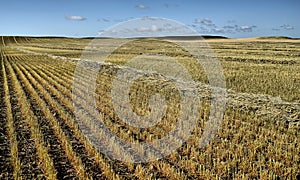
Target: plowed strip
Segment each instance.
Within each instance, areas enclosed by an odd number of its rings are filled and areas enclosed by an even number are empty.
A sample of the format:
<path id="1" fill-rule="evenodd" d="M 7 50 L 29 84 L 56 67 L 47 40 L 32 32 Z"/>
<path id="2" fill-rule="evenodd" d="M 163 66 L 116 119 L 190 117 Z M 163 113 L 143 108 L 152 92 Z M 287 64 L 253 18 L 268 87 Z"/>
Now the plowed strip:
<path id="1" fill-rule="evenodd" d="M 30 144 L 35 145 L 36 149 L 39 159 L 37 162 L 35 158 L 35 161 L 31 164 L 39 163 L 43 170 L 44 175 L 50 179 L 54 179 L 56 176 L 56 171 L 54 167 L 52 159 L 49 157 L 48 150 L 42 138 L 42 134 L 36 118 L 34 114 L 31 109 L 30 104 L 29 104 L 23 89 L 18 80 L 9 62 L 7 62 L 6 60 L 8 69 L 11 75 L 13 86 L 17 96 L 18 101 L 17 103 L 20 108 L 21 114 L 24 119 L 24 125 L 28 127 L 24 128 L 30 131 L 25 138 L 23 136 L 23 141 L 27 141 L 32 138 L 33 142 Z M 28 175 L 32 176 L 32 172 L 29 172 L 25 174 Z M 34 173 L 34 176 L 37 176 L 42 173 Z M 29 147 L 25 147 L 23 148 L 27 148 Z M 34 147 L 33 150 L 35 149 Z"/>
<path id="2" fill-rule="evenodd" d="M 15 163 L 15 170 L 19 169 L 19 165 L 20 165 L 18 161 L 17 148 L 16 139 L 14 129 L 12 122 L 12 118 L 11 105 L 9 99 L 9 91 L 7 85 L 6 74 L 2 59 L 3 57 L 1 52 L 0 61 L 0 74 L 1 72 L 0 79 L 0 168 L 1 170 L 0 175 L 0 179 L 12 179 L 14 172 L 13 166 Z M 16 174 L 15 179 L 17 176 Z M 19 173 L 14 173 L 17 174 Z"/>

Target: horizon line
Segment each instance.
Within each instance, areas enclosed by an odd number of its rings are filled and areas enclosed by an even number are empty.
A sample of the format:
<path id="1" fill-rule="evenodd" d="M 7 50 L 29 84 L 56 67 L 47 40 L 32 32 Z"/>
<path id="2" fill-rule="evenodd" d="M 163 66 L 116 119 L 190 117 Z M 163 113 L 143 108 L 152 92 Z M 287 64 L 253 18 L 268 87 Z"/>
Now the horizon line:
<path id="1" fill-rule="evenodd" d="M 197 35 L 193 36 L 187 35 L 188 36 L 181 35 L 179 36 L 174 35 L 170 36 L 157 36 L 149 37 L 145 36 L 137 37 L 132 37 L 133 40 L 135 38 L 139 39 L 137 38 L 188 38 L 193 37 L 200 38 L 204 38 L 228 39 L 242 39 L 259 38 L 263 39 L 264 38 L 268 38 L 287 39 L 292 39 L 299 40 L 300 38 L 300 37 L 281 36 L 271 36 L 273 35 L 267 36 L 262 36 L 244 37 L 228 37 L 220 35 Z M 106 39 L 113 38 L 115 37 L 109 37 L 91 36 L 83 36 L 79 37 L 75 36 L 53 35 L 0 35 L 2 37 L 22 37 L 41 38 L 67 38 L 86 39 L 97 38 L 102 39 L 100 38 Z M 127 39 L 131 39 L 131 38 L 129 38 Z"/>

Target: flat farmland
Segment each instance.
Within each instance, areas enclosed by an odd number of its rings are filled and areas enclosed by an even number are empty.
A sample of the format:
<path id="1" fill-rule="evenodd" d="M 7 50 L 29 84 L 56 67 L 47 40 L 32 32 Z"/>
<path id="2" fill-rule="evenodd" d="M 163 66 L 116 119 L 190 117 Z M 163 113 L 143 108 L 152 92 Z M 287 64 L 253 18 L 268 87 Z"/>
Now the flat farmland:
<path id="1" fill-rule="evenodd" d="M 87 82 L 82 82 L 75 92 L 73 88 L 76 66 L 92 39 L 62 38 L 4 37 L 0 38 L 0 109 L 0 179 L 196 179 L 295 179 L 300 177 L 300 56 L 300 40 L 286 39 L 264 39 L 260 38 L 244 39 L 208 39 L 207 42 L 222 66 L 227 88 L 227 103 L 223 118 L 217 132 L 205 147 L 200 148 L 198 144 L 207 124 L 212 101 L 208 80 L 202 68 L 193 65 L 193 58 L 184 52 L 172 47 L 163 39 L 136 39 L 127 47 L 122 47 L 108 58 L 97 76 L 95 91 L 96 106 L 106 127 L 113 133 L 125 141 L 135 143 L 156 141 L 171 131 L 178 118 L 180 109 L 178 105 L 180 98 L 171 81 L 154 75 L 138 79 L 130 90 L 130 100 L 133 111 L 142 116 L 150 112 L 148 99 L 152 95 L 159 92 L 168 100 L 166 114 L 161 121 L 152 127 L 140 129 L 124 122 L 114 111 L 111 92 L 112 82 L 117 70 L 124 68 L 128 59 L 143 52 L 173 56 L 190 69 L 191 77 L 195 80 L 199 94 L 200 105 L 195 128 L 187 141 L 171 154 L 161 159 L 144 163 L 132 163 L 115 160 L 104 154 L 89 141 L 79 127 L 74 113 L 76 104 L 72 101 L 72 96 L 83 100 Z M 81 109 L 90 116 L 95 116 L 87 106 L 82 105 Z M 88 73 L 82 73 L 83 77 L 91 75 Z M 113 143 L 107 145 L 111 148 L 115 148 Z M 171 39 L 175 43 L 181 40 Z M 190 45 L 195 41 L 190 40 Z"/>

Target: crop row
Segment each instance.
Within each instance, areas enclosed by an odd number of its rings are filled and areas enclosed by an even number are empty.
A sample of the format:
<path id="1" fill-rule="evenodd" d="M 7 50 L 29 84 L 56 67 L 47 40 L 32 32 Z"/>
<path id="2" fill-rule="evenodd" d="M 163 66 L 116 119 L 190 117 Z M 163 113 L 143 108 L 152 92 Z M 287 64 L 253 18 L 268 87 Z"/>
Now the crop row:
<path id="1" fill-rule="evenodd" d="M 283 143 L 279 143 L 287 140 L 285 139 L 287 138 L 279 138 L 278 140 L 278 135 L 274 136 L 273 134 L 280 134 L 280 132 L 276 132 L 279 130 L 273 129 L 276 131 L 272 132 L 272 131 L 268 133 L 268 132 L 270 129 L 269 128 L 265 130 L 262 128 L 254 129 L 248 128 L 253 126 L 248 123 L 244 124 L 242 123 L 242 126 L 247 129 L 241 129 L 249 132 L 254 131 L 259 132 L 259 137 L 257 143 L 261 143 L 260 140 L 265 139 L 266 139 L 266 136 L 270 138 L 270 141 L 276 141 L 278 145 L 280 145 L 283 147 L 281 148 L 286 148 L 286 145 Z M 69 68 L 68 66 L 64 67 L 57 68 L 57 66 L 53 66 L 52 70 L 49 69 L 44 67 L 44 71 L 47 72 L 48 72 L 48 77 L 50 77 L 49 74 L 50 76 L 49 72 L 56 72 L 57 74 L 57 79 L 64 79 L 64 77 L 61 77 L 61 74 L 66 74 L 64 68 L 68 69 Z M 240 138 L 242 137 L 240 133 L 236 138 L 238 137 L 241 139 L 239 140 L 234 138 L 234 142 L 240 144 L 242 144 L 238 150 L 242 152 L 241 153 L 240 158 L 244 156 L 245 156 L 244 152 L 251 153 L 242 148 L 245 144 L 244 140 L 247 140 L 247 138 Z M 70 77 L 66 77 L 61 83 L 62 83 L 61 88 L 64 87 L 72 87 L 70 86 L 72 82 L 70 79 L 73 79 L 71 77 L 72 72 L 71 74 L 70 72 Z M 287 147 L 289 147 L 288 154 L 285 155 L 288 157 L 285 161 L 288 162 L 293 162 L 293 159 L 291 159 L 293 155 L 294 153 L 296 153 L 289 148 L 294 148 L 293 144 L 290 144 L 292 145 Z M 263 151 L 260 153 L 270 153 L 278 151 L 279 150 L 274 149 L 276 147 L 272 146 L 269 146 L 267 142 L 267 149 L 270 149 L 267 151 Z M 238 118 L 238 120 L 245 119 L 242 122 L 249 122 L 249 121 L 250 118 L 245 115 L 243 116 Z M 255 119 L 251 121 L 250 122 L 256 124 L 254 127 L 257 127 L 259 123 L 260 125 L 259 119 Z M 233 132 L 229 131 L 230 132 L 227 132 L 226 131 L 221 133 L 221 138 L 222 136 L 222 134 L 227 134 L 228 137 L 232 136 Z M 286 163 L 288 164 L 283 164 L 279 166 L 282 167 L 292 166 L 291 163 Z M 225 118 L 225 120 L 224 121 L 228 123 L 228 119 L 232 119 L 232 114 L 230 114 L 230 117 Z M 241 127 L 241 123 L 237 123 L 237 124 L 234 124 L 233 129 L 235 129 L 238 124 L 240 124 Z M 232 139 L 227 137 L 223 142 L 226 146 L 226 139 Z M 281 162 L 280 155 L 277 160 L 277 162 Z M 264 124 L 265 127 L 272 127 L 271 125 L 269 126 L 268 124 Z M 216 165 L 210 167 L 213 169 L 216 168 Z M 232 144 L 231 147 L 232 148 L 235 146 L 236 146 L 236 144 Z M 255 155 L 253 160 L 255 160 L 256 157 L 257 159 L 257 155 Z M 238 156 L 236 158 L 232 158 L 237 160 L 239 159 Z M 263 162 L 266 159 L 263 159 L 259 160 Z M 249 137 L 253 136 L 251 134 L 250 132 Z M 126 136 L 125 137 L 122 133 L 122 137 L 125 138 Z M 190 169 L 192 167 L 187 167 L 187 169 Z M 237 149 L 233 149 L 232 149 L 233 152 Z M 277 153 L 281 155 L 280 151 Z M 205 159 L 209 158 L 210 157 L 206 157 Z M 42 69 L 40 68 L 35 68 L 38 69 Z M 196 156 L 200 156 L 199 154 Z M 243 169 L 246 170 L 247 168 Z M 66 80 L 68 80 L 69 78 L 69 81 Z M 65 83 L 68 82 L 70 83 Z M 110 113 L 105 113 L 108 114 Z M 213 163 L 215 162 L 210 162 Z M 181 163 L 176 163 L 179 164 Z"/>

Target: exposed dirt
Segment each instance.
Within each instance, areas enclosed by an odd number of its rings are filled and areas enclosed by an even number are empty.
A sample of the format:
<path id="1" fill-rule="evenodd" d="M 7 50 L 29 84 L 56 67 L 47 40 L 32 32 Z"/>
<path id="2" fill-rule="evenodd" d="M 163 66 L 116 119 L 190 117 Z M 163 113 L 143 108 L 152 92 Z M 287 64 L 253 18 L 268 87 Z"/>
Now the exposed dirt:
<path id="1" fill-rule="evenodd" d="M 11 79 L 10 75 L 7 75 L 8 81 L 11 100 L 13 117 L 16 136 L 18 143 L 18 153 L 21 165 L 21 170 L 22 172 L 21 177 L 24 179 L 36 179 L 40 178 L 42 179 L 46 179 L 46 178 L 39 164 L 40 161 L 37 154 L 37 150 L 35 146 L 34 140 L 31 138 L 30 129 L 30 128 L 23 118 L 20 109 L 21 104 L 18 101 L 17 95 L 13 86 L 13 83 Z M 7 68 L 6 67 L 6 72 L 9 72 Z"/>
<path id="2" fill-rule="evenodd" d="M 61 143 L 58 138 L 55 134 L 53 129 L 46 118 L 46 115 L 44 114 L 35 100 L 31 95 L 30 97 L 30 91 L 29 93 L 28 89 L 24 88 L 25 93 L 30 103 L 31 107 L 31 108 L 38 120 L 39 126 L 40 124 L 40 129 L 42 133 L 44 136 L 43 138 L 45 142 L 49 148 L 48 152 L 50 156 L 53 160 L 55 168 L 57 171 L 57 178 L 60 179 L 76 179 L 76 172 L 74 168 L 71 164 L 66 155 L 66 153 L 63 149 Z M 19 81 L 19 82 L 23 82 L 20 78 L 16 72 L 16 74 Z"/>
<path id="3" fill-rule="evenodd" d="M 13 174 L 13 168 L 10 161 L 10 143 L 8 133 L 7 121 L 6 114 L 6 108 L 4 100 L 5 96 L 4 89 L 3 85 L 4 85 L 2 73 L 2 65 L 3 61 L 2 60 L 0 56 L 0 58 L 0 106 L 0 167 L 1 171 L 0 175 L 0 179 L 8 179 L 12 178 Z"/>

